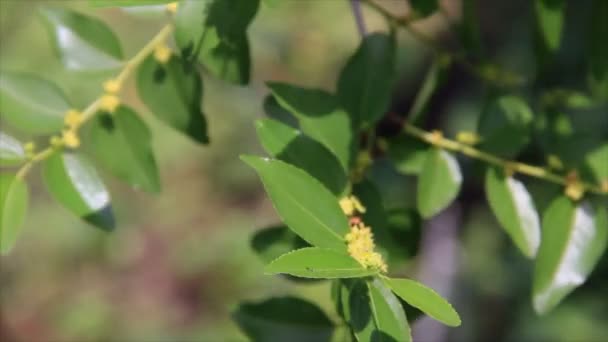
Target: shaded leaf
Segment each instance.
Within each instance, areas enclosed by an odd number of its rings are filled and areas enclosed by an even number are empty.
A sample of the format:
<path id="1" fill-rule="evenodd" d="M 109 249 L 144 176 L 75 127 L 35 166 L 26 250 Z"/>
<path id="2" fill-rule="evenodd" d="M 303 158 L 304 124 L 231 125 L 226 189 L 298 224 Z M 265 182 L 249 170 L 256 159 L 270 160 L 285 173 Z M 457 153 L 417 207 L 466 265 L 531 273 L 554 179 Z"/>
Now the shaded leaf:
<path id="1" fill-rule="evenodd" d="M 449 153 L 440 149 L 435 148 L 428 152 L 422 171 L 420 175 L 417 193 L 418 210 L 424 218 L 432 217 L 451 204 L 458 194 L 462 183 L 462 175 L 457 160 Z"/>
<path id="2" fill-rule="evenodd" d="M 587 35 L 588 39 L 588 58 L 589 72 L 589 84 L 595 96 L 604 100 L 608 99 L 608 47 L 605 42 L 608 35 L 608 22 L 606 19 L 608 16 L 608 2 L 601 0 L 593 0 L 592 11 L 592 16 L 590 22 L 590 31 Z"/>
<path id="3" fill-rule="evenodd" d="M 353 135 L 350 118 L 346 112 L 340 108 L 337 98 L 331 94 L 321 90 L 298 87 L 287 84 L 271 82 L 267 84 L 279 104 L 297 117 L 302 131 L 328 148 L 338 159 L 345 170 L 349 169 L 354 149 Z"/>
<path id="4" fill-rule="evenodd" d="M 115 226 L 115 221 L 110 202 L 110 195 L 103 182 L 92 164 L 82 156 L 67 152 L 65 153 L 56 153 L 45 161 L 43 167 L 43 175 L 47 188 L 56 200 L 80 218 L 104 230 L 112 230 Z"/>
<path id="5" fill-rule="evenodd" d="M 426 153 L 430 150 L 429 145 L 417 139 L 405 135 L 401 135 L 391 140 L 388 153 L 397 170 L 401 173 L 408 175 L 417 175 L 422 171 L 424 163 L 426 159 Z"/>
<path id="6" fill-rule="evenodd" d="M 521 98 L 513 96 L 503 96 L 495 99 L 485 108 L 479 122 L 478 132 L 482 138 L 481 149 L 507 158 L 516 156 L 530 141 L 531 125 L 533 119 L 533 115 L 529 107 Z"/>
<path id="7" fill-rule="evenodd" d="M 431 14 L 439 9 L 439 1 L 437 0 L 410 0 L 410 4 L 413 9 L 421 16 L 425 17 Z"/>
<path id="8" fill-rule="evenodd" d="M 334 155 L 321 144 L 298 131 L 277 121 L 269 119 L 256 120 L 256 128 L 260 142 L 264 148 L 270 155 L 295 166 L 305 171 L 318 180 L 337 196 L 339 196 L 344 193 L 347 182 L 347 178 L 344 170 Z"/>
<path id="9" fill-rule="evenodd" d="M 233 318 L 245 334 L 253 341 L 263 342 L 282 341 L 304 342 L 311 341 L 330 341 L 334 329 L 334 325 L 324 312 L 313 303 L 294 297 L 272 298 L 258 303 L 241 303 L 232 314 Z"/>
<path id="10" fill-rule="evenodd" d="M 22 227 L 27 209 L 29 197 L 27 184 L 22 180 L 15 177 L 15 175 L 2 173 L 0 176 L 0 253 L 5 254 L 9 253 L 17 239 Z"/>
<path id="11" fill-rule="evenodd" d="M 44 19 L 56 50 L 66 68 L 77 70 L 105 70 L 120 67 L 122 63 L 123 55 L 119 40 L 108 26 L 101 20 L 64 8 L 55 7 L 51 8 L 46 7 L 39 10 Z"/>
<path id="12" fill-rule="evenodd" d="M 196 69 L 179 58 L 174 56 L 165 64 L 158 63 L 151 55 L 143 62 L 138 71 L 137 78 L 137 87 L 140 98 L 157 117 L 166 123 L 199 143 L 208 143 L 207 124 L 201 108 L 201 100 L 203 88 L 202 80 Z"/>
<path id="13" fill-rule="evenodd" d="M 541 35 L 544 46 L 551 52 L 555 52 L 559 48 L 564 22 L 565 5 L 565 0 L 535 0 L 535 6 L 537 25 Z"/>
<path id="14" fill-rule="evenodd" d="M 393 252 L 399 255 L 399 259 L 407 259 L 415 256 L 418 252 L 422 230 L 422 221 L 420 215 L 415 209 L 405 208 L 393 208 L 386 212 L 387 227 L 390 235 L 396 244 L 401 247 L 397 250 Z"/>
<path id="15" fill-rule="evenodd" d="M 534 258 L 540 244 L 540 220 L 532 199 L 524 184 L 512 177 L 506 177 L 504 171 L 494 168 L 488 168 L 486 175 L 485 187 L 488 200 L 491 207 L 499 222 L 522 253 L 529 258 Z"/>
<path id="16" fill-rule="evenodd" d="M 408 279 L 399 279 L 383 278 L 384 281 L 392 291 L 406 302 L 422 311 L 432 318 L 441 322 L 449 326 L 458 326 L 462 323 L 458 314 L 449 303 L 432 289 L 418 282 Z"/>
<path id="17" fill-rule="evenodd" d="M 13 166 L 18 165 L 24 162 L 26 158 L 25 152 L 21 142 L 9 135 L 2 132 L 0 132 L 0 166 Z"/>
<path id="18" fill-rule="evenodd" d="M 533 287 L 533 306 L 538 313 L 543 314 L 551 310 L 574 289 L 584 283 L 606 249 L 608 237 L 608 220 L 605 208 L 594 209 L 589 202 L 575 203 L 563 196 L 555 199 L 543 215 L 542 228 L 542 239 L 536 260 Z"/>
<path id="19" fill-rule="evenodd" d="M 335 196 L 320 183 L 304 171 L 281 161 L 251 156 L 242 156 L 241 159 L 255 169 L 260 177 L 271 200 L 279 215 L 289 228 L 313 246 L 342 250 L 346 250 L 345 242 L 343 237 L 348 233 L 349 229 L 346 217 L 342 211 Z"/>
<path id="20" fill-rule="evenodd" d="M 2 72 L 0 75 L 0 111 L 4 119 L 9 123 L 19 129 L 27 133 L 36 134 L 47 134 L 59 131 L 63 127 L 64 121 L 63 116 L 69 110 L 71 106 L 61 89 L 54 84 L 36 76 L 22 73 Z"/>
<path id="21" fill-rule="evenodd" d="M 109 171 L 119 178 L 135 187 L 148 192 L 158 193 L 160 189 L 160 182 L 158 170 L 151 146 L 151 134 L 145 123 L 129 107 L 121 106 L 112 114 L 101 114 L 96 116 L 90 129 L 90 137 L 96 159 Z"/>
<path id="22" fill-rule="evenodd" d="M 377 274 L 376 270 L 365 268 L 345 252 L 314 247 L 309 247 L 296 250 L 281 256 L 273 261 L 265 267 L 265 273 L 270 274 L 287 274 L 298 277 L 331 279 L 336 278 L 348 278 L 363 277 Z"/>
<path id="23" fill-rule="evenodd" d="M 252 248 L 265 263 L 269 263 L 282 255 L 294 250 L 310 246 L 307 243 L 291 231 L 285 226 L 275 226 L 263 229 L 255 233 L 251 241 Z"/>
<path id="24" fill-rule="evenodd" d="M 264 111 L 268 117 L 281 122 L 289 126 L 294 128 L 298 128 L 299 126 L 297 119 L 293 114 L 281 106 L 273 95 L 270 94 L 265 97 L 263 105 Z"/>
<path id="25" fill-rule="evenodd" d="M 381 118 L 387 112 L 390 102 L 395 72 L 395 43 L 393 38 L 385 34 L 376 33 L 366 36 L 355 53 L 349 60 L 340 75 L 337 87 L 338 96 L 342 104 L 350 114 L 356 128 L 360 125 L 364 127 L 371 125 Z"/>

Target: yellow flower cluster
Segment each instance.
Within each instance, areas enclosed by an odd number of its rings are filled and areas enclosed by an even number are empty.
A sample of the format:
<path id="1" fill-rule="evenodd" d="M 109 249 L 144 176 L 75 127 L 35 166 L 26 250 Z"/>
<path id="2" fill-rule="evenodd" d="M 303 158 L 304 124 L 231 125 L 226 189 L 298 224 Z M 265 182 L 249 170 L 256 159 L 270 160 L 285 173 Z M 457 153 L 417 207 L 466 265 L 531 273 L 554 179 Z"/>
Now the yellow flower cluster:
<path id="1" fill-rule="evenodd" d="M 567 175 L 566 180 L 565 195 L 571 199 L 575 201 L 580 200 L 583 196 L 585 191 L 584 186 L 579 179 L 578 173 L 576 171 L 572 171 Z"/>
<path id="2" fill-rule="evenodd" d="M 348 253 L 364 267 L 369 268 L 377 269 L 385 273 L 387 272 L 387 266 L 383 259 L 382 255 L 374 251 L 375 245 L 370 227 L 366 226 L 361 222 L 351 226 L 350 232 L 345 237 L 348 244 Z"/>
<path id="3" fill-rule="evenodd" d="M 155 60 L 161 64 L 165 64 L 170 60 L 172 53 L 171 49 L 165 44 L 164 43 L 156 46 L 154 52 L 154 56 Z"/>
<path id="4" fill-rule="evenodd" d="M 79 128 L 83 121 L 83 117 L 82 113 L 76 110 L 72 109 L 65 114 L 64 119 L 65 128 L 60 139 L 54 138 L 56 139 L 51 138 L 51 144 L 55 146 L 62 144 L 70 148 L 76 148 L 80 146 L 80 140 L 77 134 Z"/>
<path id="5" fill-rule="evenodd" d="M 366 208 L 362 205 L 356 196 L 351 195 L 345 197 L 341 199 L 339 203 L 341 208 L 345 214 L 345 215 L 350 216 L 352 216 L 357 213 L 364 213 L 366 212 Z"/>
<path id="6" fill-rule="evenodd" d="M 171 2 L 173 3 L 169 3 L 166 5 L 166 9 L 169 13 L 174 14 L 177 12 L 178 6 L 178 2 Z"/>
<path id="7" fill-rule="evenodd" d="M 101 100 L 100 107 L 101 109 L 109 113 L 114 113 L 119 106 L 120 104 L 120 100 L 117 95 L 110 94 L 106 94 L 101 97 L 100 102 Z"/>

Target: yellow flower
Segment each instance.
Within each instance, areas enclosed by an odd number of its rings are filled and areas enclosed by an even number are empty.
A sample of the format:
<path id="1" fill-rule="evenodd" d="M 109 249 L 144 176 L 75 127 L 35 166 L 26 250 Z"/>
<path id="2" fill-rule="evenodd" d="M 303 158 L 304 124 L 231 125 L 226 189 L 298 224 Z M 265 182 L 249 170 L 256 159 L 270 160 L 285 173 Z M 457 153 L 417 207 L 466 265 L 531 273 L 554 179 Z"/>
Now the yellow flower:
<path id="1" fill-rule="evenodd" d="M 120 82 L 114 79 L 109 79 L 111 80 L 108 80 L 103 83 L 103 87 L 104 91 L 108 94 L 114 95 L 121 91 L 122 86 Z"/>
<path id="2" fill-rule="evenodd" d="M 439 130 L 435 130 L 431 132 L 429 138 L 429 142 L 434 145 L 439 146 L 441 142 L 443 139 L 443 133 Z"/>
<path id="3" fill-rule="evenodd" d="M 605 193 L 608 193 L 608 179 L 604 179 L 601 183 L 600 188 L 601 186 L 601 190 Z"/>
<path id="4" fill-rule="evenodd" d="M 115 95 L 105 94 L 107 95 L 102 96 L 101 99 L 101 103 L 100 105 L 101 109 L 110 113 L 114 113 L 120 104 L 120 99 Z"/>
<path id="5" fill-rule="evenodd" d="M 31 141 L 32 142 L 29 142 L 25 143 L 23 147 L 27 158 L 32 158 L 34 155 L 36 147 L 35 143 Z"/>
<path id="6" fill-rule="evenodd" d="M 351 216 L 357 213 L 365 213 L 366 209 L 361 203 L 356 196 L 352 195 L 345 197 L 341 199 L 339 203 L 341 208 L 345 214 L 345 215 L 350 216 Z"/>
<path id="7" fill-rule="evenodd" d="M 177 12 L 178 6 L 178 2 L 171 2 L 173 3 L 169 3 L 166 5 L 166 9 L 169 13 L 174 14 Z"/>
<path id="8" fill-rule="evenodd" d="M 80 146 L 80 140 L 76 133 L 72 130 L 67 130 L 63 132 L 62 137 L 63 142 L 67 147 L 72 148 L 76 148 Z"/>
<path id="9" fill-rule="evenodd" d="M 475 145 L 479 143 L 481 139 L 479 135 L 477 133 L 473 132 L 466 131 L 462 131 L 457 134 L 456 139 L 459 142 L 468 145 Z"/>
<path id="10" fill-rule="evenodd" d="M 379 270 L 385 273 L 387 272 L 387 266 L 383 259 L 382 255 L 374 251 L 375 245 L 370 227 L 366 226 L 362 223 L 351 226 L 350 232 L 344 237 L 348 244 L 347 249 L 349 255 L 359 262 L 362 266 Z"/>
<path id="11" fill-rule="evenodd" d="M 64 122 L 66 126 L 72 129 L 75 128 L 79 127 L 82 122 L 82 113 L 76 110 L 72 109 L 65 114 L 64 118 Z"/>
<path id="12" fill-rule="evenodd" d="M 160 44 L 155 47 L 154 54 L 154 56 L 155 60 L 162 64 L 165 64 L 170 60 L 172 53 L 171 49 L 165 44 Z"/>
<path id="13" fill-rule="evenodd" d="M 547 163 L 550 168 L 556 170 L 562 170 L 564 169 L 564 165 L 560 158 L 557 156 L 553 154 L 552 154 L 547 157 Z"/>
<path id="14" fill-rule="evenodd" d="M 566 185 L 565 192 L 566 196 L 575 201 L 579 200 L 583 197 L 584 193 L 584 188 L 581 182 L 577 180 L 572 182 L 571 182 Z"/>

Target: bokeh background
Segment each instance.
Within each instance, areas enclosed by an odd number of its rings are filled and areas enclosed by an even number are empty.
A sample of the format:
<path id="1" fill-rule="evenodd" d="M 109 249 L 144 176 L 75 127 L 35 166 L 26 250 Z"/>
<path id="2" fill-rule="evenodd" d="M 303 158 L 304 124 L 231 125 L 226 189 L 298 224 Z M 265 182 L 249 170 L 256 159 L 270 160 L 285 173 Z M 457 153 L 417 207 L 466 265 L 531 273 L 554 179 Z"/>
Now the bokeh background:
<path id="1" fill-rule="evenodd" d="M 340 69 L 360 41 L 347 0 L 278 0 L 275 8 L 262 7 L 250 30 L 253 62 L 252 85 L 238 88 L 206 76 L 203 106 L 209 121 L 212 145 L 201 147 L 162 125 L 138 102 L 132 82 L 122 98 L 140 111 L 151 127 L 163 183 L 162 194 L 154 196 L 133 190 L 106 174 L 104 178 L 111 190 L 118 226 L 114 233 L 105 233 L 83 223 L 50 199 L 36 171 L 31 174 L 32 200 L 25 228 L 11 255 L 0 258 L 0 340 L 10 342 L 117 341 L 134 342 L 163 341 L 246 341 L 229 314 L 241 300 L 254 301 L 289 293 L 319 303 L 330 317 L 336 318 L 330 301 L 328 283 L 293 283 L 279 277 L 263 276 L 263 264 L 251 250 L 249 239 L 256 230 L 279 222 L 255 174 L 237 158 L 240 153 L 263 153 L 255 137 L 254 120 L 264 116 L 263 101 L 268 92 L 263 81 L 273 80 L 332 90 Z M 470 170 L 461 199 L 436 219 L 424 224 L 419 256 L 400 272 L 430 284 L 453 302 L 465 322 L 461 327 L 447 330 L 424 319 L 414 324 L 417 341 L 601 341 L 608 338 L 608 261 L 605 256 L 591 279 L 550 314 L 540 319 L 531 311 L 531 265 L 510 244 L 486 205 L 474 165 L 464 160 L 463 165 Z M 110 73 L 75 73 L 64 70 L 55 56 L 36 10 L 41 6 L 68 6 L 102 18 L 119 34 L 125 54 L 132 55 L 163 25 L 164 16 L 151 15 L 144 17 L 116 9 L 91 10 L 84 1 L 0 0 L 0 70 L 33 72 L 58 83 L 74 102 L 83 107 L 97 96 Z M 498 64 L 526 75 L 535 72 L 531 33 L 532 13 L 527 1 L 480 1 L 480 23 L 488 55 Z M 452 132 L 474 128 L 483 104 L 483 84 L 455 67 L 432 104 L 428 125 Z M 394 94 L 394 111 L 406 112 L 429 63 L 431 50 L 402 31 L 399 35 L 398 71 L 400 80 Z M 371 173 L 383 192 L 385 207 L 411 204 L 416 182 L 397 173 L 388 161 L 380 160 Z M 420 29 L 447 42 L 453 27 L 439 14 L 420 23 Z M 373 11 L 364 10 L 368 31 L 386 30 L 386 25 Z M 403 0 L 380 2 L 397 13 L 408 11 Z M 28 139 L 3 123 L 1 128 L 23 139 Z M 576 47 L 576 36 L 565 46 L 565 51 Z M 545 206 L 541 195 L 534 197 L 539 207 Z"/>

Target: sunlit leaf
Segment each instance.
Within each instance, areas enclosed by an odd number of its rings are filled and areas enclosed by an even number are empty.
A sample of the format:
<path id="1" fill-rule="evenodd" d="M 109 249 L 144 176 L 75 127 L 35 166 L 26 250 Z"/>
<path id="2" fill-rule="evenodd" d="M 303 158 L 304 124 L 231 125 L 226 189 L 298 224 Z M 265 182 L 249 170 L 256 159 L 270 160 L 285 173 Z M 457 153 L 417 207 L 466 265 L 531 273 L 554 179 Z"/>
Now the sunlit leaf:
<path id="1" fill-rule="evenodd" d="M 29 196 L 27 184 L 22 180 L 15 177 L 15 175 L 2 173 L 0 176 L 0 253 L 5 254 L 9 253 L 17 239 L 22 227 L 27 209 Z"/>
<path id="2" fill-rule="evenodd" d="M 511 177 L 507 177 L 502 170 L 494 168 L 488 168 L 485 185 L 486 193 L 490 205 L 499 222 L 512 239 L 515 244 L 529 259 L 535 256 L 540 244 L 540 220 L 532 198 L 523 183 Z"/>
<path id="3" fill-rule="evenodd" d="M 565 9 L 566 2 L 563 0 L 535 0 L 535 7 L 538 27 L 545 47 L 552 52 L 556 51 L 560 44 L 561 36 L 563 30 Z"/>
<path id="4" fill-rule="evenodd" d="M 458 314 L 449 303 L 432 289 L 418 282 L 408 279 L 398 279 L 384 278 L 384 281 L 396 295 L 400 297 L 409 304 L 419 309 L 431 317 L 449 326 L 458 326 L 462 323 Z"/>
<path id="5" fill-rule="evenodd" d="M 57 86 L 43 79 L 36 76 L 22 73 L 2 72 L 0 75 L 0 110 L 3 119 L 20 130 L 33 134 L 46 134 L 58 131 L 63 127 L 63 116 L 69 110 L 71 106 L 64 94 Z"/>
<path id="6" fill-rule="evenodd" d="M 23 146 L 18 140 L 7 134 L 0 132 L 0 166 L 11 166 L 18 165 L 24 162 L 26 158 L 25 152 Z"/>
<path id="7" fill-rule="evenodd" d="M 389 107 L 395 74 L 395 43 L 393 38 L 385 34 L 375 33 L 365 37 L 355 54 L 350 58 L 340 75 L 337 87 L 338 96 L 342 104 L 350 114 L 356 127 L 360 125 L 364 126 L 371 125 L 384 115 Z"/>
<path id="8" fill-rule="evenodd" d="M 152 112 L 161 120 L 199 143 L 208 143 L 207 124 L 201 109 L 201 100 L 203 88 L 202 80 L 196 69 L 191 65 L 186 63 L 178 57 L 173 56 L 166 64 L 160 64 L 152 57 L 147 58 L 139 68 L 137 76 L 137 88 L 140 98 Z"/>
<path id="9" fill-rule="evenodd" d="M 427 153 L 427 156 L 420 175 L 417 193 L 418 210 L 424 218 L 432 217 L 451 204 L 458 194 L 462 183 L 462 176 L 460 168 L 457 161 L 454 156 L 445 151 L 435 148 Z"/>
<path id="10" fill-rule="evenodd" d="M 608 238 L 608 220 L 605 208 L 593 208 L 590 202 L 574 203 L 567 197 L 563 196 L 554 200 L 543 216 L 542 227 L 542 241 L 537 255 L 534 275 L 533 294 L 533 305 L 536 311 L 541 314 L 547 313 L 569 294 L 573 290 L 584 283 L 606 249 Z"/>
<path id="11" fill-rule="evenodd" d="M 112 31 L 103 21 L 65 8 L 56 7 L 50 8 L 45 6 L 40 12 L 46 23 L 56 50 L 66 68 L 77 70 L 105 70 L 120 67 L 122 63 L 123 55 L 119 40 Z"/>
<path id="12" fill-rule="evenodd" d="M 113 230 L 115 222 L 111 206 L 109 193 L 94 167 L 88 160 L 73 153 L 65 153 L 56 153 L 44 162 L 43 173 L 47 188 L 56 200 L 77 216 L 90 223 L 105 230 Z"/>
<path id="13" fill-rule="evenodd" d="M 377 273 L 377 270 L 364 268 L 361 264 L 345 252 L 314 247 L 309 247 L 296 250 L 281 256 L 273 261 L 265 267 L 265 273 L 270 274 L 288 274 L 293 276 L 309 278 L 322 278 L 326 279 L 339 278 L 351 278 L 369 276 Z"/>
<path id="14" fill-rule="evenodd" d="M 109 171 L 122 180 L 145 191 L 156 193 L 160 191 L 160 182 L 158 170 L 151 146 L 151 134 L 145 123 L 128 107 L 122 106 L 113 114 L 104 113 L 96 116 L 91 127 L 90 135 L 93 151 L 97 160 Z"/>
<path id="15" fill-rule="evenodd" d="M 177 0 L 88 0 L 89 4 L 94 7 L 111 7 L 134 6 L 145 6 L 163 4 L 174 2 Z"/>
<path id="16" fill-rule="evenodd" d="M 256 127 L 259 139 L 265 149 L 270 155 L 295 166 L 305 171 L 318 180 L 337 196 L 340 196 L 344 191 L 347 184 L 347 178 L 344 170 L 335 156 L 320 143 L 303 134 L 299 131 L 292 128 L 277 121 L 269 119 L 264 119 L 256 121 Z"/>
<path id="17" fill-rule="evenodd" d="M 346 251 L 346 245 L 343 237 L 347 234 L 349 229 L 347 220 L 339 205 L 335 196 L 318 181 L 302 170 L 281 161 L 251 156 L 242 156 L 241 159 L 255 169 L 260 177 L 273 204 L 278 213 L 289 228 L 313 246 L 336 249 Z"/>
<path id="18" fill-rule="evenodd" d="M 241 303 L 231 315 L 246 335 L 253 341 L 263 342 L 282 341 L 304 342 L 311 341 L 330 341 L 334 328 L 333 323 L 321 309 L 312 303 L 295 297 L 272 298 L 261 302 Z"/>
<path id="19" fill-rule="evenodd" d="M 287 84 L 270 82 L 268 86 L 281 106 L 296 116 L 299 121 L 301 130 L 309 136 L 325 145 L 338 159 L 345 170 L 348 170 L 351 162 L 354 148 L 353 143 L 353 135 L 350 118 L 346 112 L 340 108 L 337 98 L 329 93 L 321 90 L 298 87 Z"/>

